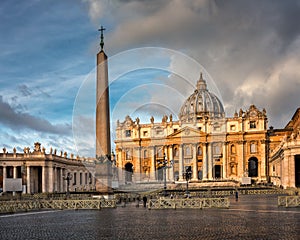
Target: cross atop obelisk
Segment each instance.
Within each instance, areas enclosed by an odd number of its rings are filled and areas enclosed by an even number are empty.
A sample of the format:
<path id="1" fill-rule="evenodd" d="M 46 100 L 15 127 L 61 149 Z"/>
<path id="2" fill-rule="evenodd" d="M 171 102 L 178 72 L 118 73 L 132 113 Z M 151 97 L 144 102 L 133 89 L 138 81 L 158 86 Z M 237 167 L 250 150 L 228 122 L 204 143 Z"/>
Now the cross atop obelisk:
<path id="1" fill-rule="evenodd" d="M 97 30 L 101 32 L 101 38 L 100 36 L 101 42 L 100 40 L 101 52 L 103 49 L 104 43 L 103 39 L 104 39 L 103 35 L 103 31 L 106 30 L 102 25 L 100 29 Z"/>

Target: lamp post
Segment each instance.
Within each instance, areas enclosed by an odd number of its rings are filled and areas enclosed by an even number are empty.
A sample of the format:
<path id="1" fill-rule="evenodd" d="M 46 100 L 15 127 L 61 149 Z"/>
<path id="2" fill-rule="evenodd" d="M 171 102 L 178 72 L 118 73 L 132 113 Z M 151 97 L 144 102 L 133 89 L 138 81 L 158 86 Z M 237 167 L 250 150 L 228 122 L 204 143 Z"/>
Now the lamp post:
<path id="1" fill-rule="evenodd" d="M 167 190 L 166 175 L 166 170 L 167 168 L 171 168 L 173 166 L 174 162 L 173 160 L 170 160 L 170 165 L 168 165 L 168 161 L 165 153 L 164 152 L 164 157 L 163 161 L 159 161 L 159 164 L 162 165 L 163 173 L 164 188 L 163 193 L 164 196 L 167 196 Z"/>
<path id="2" fill-rule="evenodd" d="M 68 171 L 67 176 L 63 177 L 65 178 L 63 179 L 67 181 L 67 193 L 66 194 L 68 198 L 70 194 L 69 188 L 70 184 L 70 180 L 72 180 L 72 176 Z"/>
<path id="3" fill-rule="evenodd" d="M 186 197 L 189 197 L 189 193 L 188 186 L 189 180 L 190 180 L 192 175 L 192 171 L 190 166 L 189 166 L 185 168 L 185 172 L 183 172 L 183 176 L 186 180 Z"/>

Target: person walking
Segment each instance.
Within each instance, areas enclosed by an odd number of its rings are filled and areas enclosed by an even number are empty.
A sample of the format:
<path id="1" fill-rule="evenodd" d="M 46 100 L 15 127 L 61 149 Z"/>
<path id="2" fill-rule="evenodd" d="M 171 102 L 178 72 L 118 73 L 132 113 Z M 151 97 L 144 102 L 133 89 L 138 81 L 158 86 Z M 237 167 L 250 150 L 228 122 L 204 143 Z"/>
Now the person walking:
<path id="1" fill-rule="evenodd" d="M 238 194 L 239 196 L 238 191 L 236 188 L 235 194 L 235 198 L 237 202 L 239 197 Z"/>
<path id="2" fill-rule="evenodd" d="M 143 206 L 146 207 L 147 199 L 147 197 L 145 195 L 143 198 Z"/>

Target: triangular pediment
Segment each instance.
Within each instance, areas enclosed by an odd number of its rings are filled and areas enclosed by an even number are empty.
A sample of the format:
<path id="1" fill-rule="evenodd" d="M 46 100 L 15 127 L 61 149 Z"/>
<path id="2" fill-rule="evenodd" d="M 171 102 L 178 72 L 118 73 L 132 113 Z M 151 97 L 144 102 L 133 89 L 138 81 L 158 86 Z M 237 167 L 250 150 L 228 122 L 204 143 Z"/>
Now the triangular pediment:
<path id="1" fill-rule="evenodd" d="M 187 126 L 167 136 L 168 138 L 181 137 L 189 137 L 200 136 L 201 131 Z"/>

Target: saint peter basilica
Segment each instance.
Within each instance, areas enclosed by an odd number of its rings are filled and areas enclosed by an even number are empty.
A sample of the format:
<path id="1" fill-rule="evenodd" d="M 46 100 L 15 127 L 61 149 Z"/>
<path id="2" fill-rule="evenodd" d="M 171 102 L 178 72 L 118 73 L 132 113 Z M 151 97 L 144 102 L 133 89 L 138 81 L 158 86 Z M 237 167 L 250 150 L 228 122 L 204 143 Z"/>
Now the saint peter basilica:
<path id="1" fill-rule="evenodd" d="M 286 128 L 277 130 L 272 128 L 268 129 L 268 122 L 266 109 L 259 109 L 254 105 L 250 105 L 248 109 L 241 109 L 231 117 L 225 117 L 224 107 L 216 95 L 209 91 L 205 80 L 201 72 L 199 79 L 196 82 L 194 92 L 184 101 L 179 114 L 179 120 L 173 121 L 172 115 L 163 117 L 157 122 L 152 116 L 149 123 L 141 123 L 139 118 L 133 120 L 130 116 L 126 116 L 124 121 L 117 123 L 115 145 L 116 143 L 116 167 L 126 170 L 120 178 L 126 183 L 131 182 L 150 182 L 163 180 L 163 170 L 166 166 L 166 179 L 170 182 L 185 181 L 186 171 L 190 173 L 191 182 L 227 182 L 234 181 L 247 184 L 260 183 L 265 184 L 271 181 L 275 184 L 286 187 L 300 186 L 299 173 L 299 157 L 295 156 L 300 152 L 295 150 L 288 158 L 295 159 L 293 166 L 289 163 L 283 163 L 283 157 L 280 157 L 280 148 L 293 132 L 293 128 L 299 128 L 299 119 L 294 125 L 290 123 Z M 294 133 L 293 139 L 299 135 Z"/>

